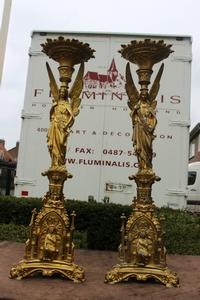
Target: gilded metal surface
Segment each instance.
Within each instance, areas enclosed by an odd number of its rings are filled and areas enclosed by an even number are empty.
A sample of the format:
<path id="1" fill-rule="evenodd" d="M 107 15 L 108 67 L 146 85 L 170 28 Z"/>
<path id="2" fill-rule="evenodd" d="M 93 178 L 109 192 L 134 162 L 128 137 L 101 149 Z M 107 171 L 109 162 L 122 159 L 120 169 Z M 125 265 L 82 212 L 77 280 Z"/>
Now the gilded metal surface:
<path id="1" fill-rule="evenodd" d="M 80 98 L 79 98 L 83 85 L 84 62 L 93 56 L 93 51 L 88 44 L 84 44 L 76 40 L 65 40 L 62 36 L 56 40 L 52 40 L 48 39 L 46 43 L 42 45 L 44 53 L 55 60 L 60 64 L 59 68 L 61 85 L 59 89 L 48 62 L 47 69 L 50 81 L 50 87 L 53 98 L 52 106 L 50 112 L 50 125 L 47 136 L 47 142 L 49 151 L 51 158 L 51 166 L 48 171 L 44 172 L 43 175 L 48 177 L 49 183 L 49 190 L 43 198 L 43 204 L 42 209 L 38 212 L 34 209 L 29 227 L 30 231 L 28 240 L 26 242 L 24 259 L 12 267 L 10 273 L 10 278 L 21 279 L 32 275 L 35 273 L 40 273 L 44 276 L 51 276 L 56 273 L 75 282 L 84 282 L 84 269 L 74 263 L 74 245 L 73 240 L 75 211 L 71 215 L 71 224 L 65 206 L 63 188 L 65 180 L 72 177 L 66 168 L 65 161 L 68 137 L 75 118 L 79 114 Z M 68 92 L 68 85 L 71 80 L 71 77 L 74 70 L 74 64 L 81 64 L 75 80 L 70 92 Z"/>
<path id="2" fill-rule="evenodd" d="M 161 61 L 169 56 L 169 54 L 173 52 L 173 50 L 171 50 L 171 45 L 166 45 L 163 40 L 155 41 L 154 41 L 150 39 L 146 39 L 144 40 L 138 41 L 134 40 L 129 43 L 131 44 L 126 45 L 122 45 L 122 49 L 119 51 L 124 58 L 129 61 L 133 63 L 138 65 L 139 69 L 146 69 L 152 71 L 151 68 L 152 70 L 153 65 Z"/>
<path id="3" fill-rule="evenodd" d="M 113 267 L 106 275 L 105 282 L 113 284 L 122 281 L 126 281 L 131 278 L 135 278 L 143 281 L 152 278 L 168 286 L 178 286 L 179 282 L 176 274 L 167 268 L 166 259 L 166 251 L 163 241 L 163 232 L 161 226 L 161 222 L 155 214 L 155 206 L 151 196 L 152 184 L 161 179 L 154 173 L 152 164 L 153 152 L 153 148 L 152 144 L 155 137 L 154 132 L 157 123 L 156 114 L 156 107 L 157 103 L 156 98 L 160 85 L 160 81 L 164 68 L 164 64 L 161 65 L 149 92 L 148 86 L 150 83 L 151 74 L 153 73 L 152 68 L 154 64 L 168 57 L 172 50 L 170 49 L 171 45 L 167 45 L 162 41 L 152 41 L 148 39 L 143 41 L 133 41 L 128 45 L 122 45 L 122 50 L 119 51 L 125 59 L 137 64 L 140 68 L 136 71 L 139 78 L 140 91 L 137 90 L 132 77 L 129 63 L 127 63 L 126 70 L 126 83 L 125 87 L 129 99 L 128 104 L 131 111 L 130 115 L 132 120 L 133 130 L 133 134 L 132 138 L 134 151 L 138 161 L 138 172 L 134 175 L 129 176 L 130 180 L 135 180 L 137 187 L 137 196 L 133 201 L 133 210 L 125 225 L 125 215 L 122 216 L 121 239 L 121 243 L 119 246 L 119 257 L 120 263 Z"/>
<path id="4" fill-rule="evenodd" d="M 53 101 L 50 113 L 50 125 L 47 136 L 48 147 L 51 158 L 51 170 L 66 171 L 66 165 L 65 161 L 67 148 L 67 142 L 71 128 L 74 122 L 75 118 L 79 113 L 79 109 L 81 101 L 80 96 L 83 86 L 84 62 L 89 60 L 93 55 L 94 50 L 91 49 L 88 44 L 84 44 L 74 39 L 71 40 L 60 37 L 57 39 L 47 39 L 47 43 L 40 45 L 44 48 L 41 50 L 51 58 L 59 62 L 58 70 L 59 70 L 61 85 L 59 90 L 54 76 L 48 63 L 46 64 L 50 82 L 50 87 L 53 97 Z M 70 91 L 68 91 L 68 85 L 71 79 L 75 64 L 81 64 L 75 80 Z M 72 177 L 70 173 L 68 177 Z"/>

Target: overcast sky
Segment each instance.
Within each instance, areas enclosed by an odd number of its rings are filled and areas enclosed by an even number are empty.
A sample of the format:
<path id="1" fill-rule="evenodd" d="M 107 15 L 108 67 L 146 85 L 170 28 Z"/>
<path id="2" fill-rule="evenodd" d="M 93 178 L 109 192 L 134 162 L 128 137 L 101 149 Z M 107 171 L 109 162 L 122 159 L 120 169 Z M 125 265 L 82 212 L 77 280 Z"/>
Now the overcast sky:
<path id="1" fill-rule="evenodd" d="M 166 1 L 156 0 L 144 0 L 140 1 L 128 0 L 103 0 L 99 1 L 91 0 L 78 0 L 74 1 L 60 0 L 13 0 L 12 4 L 10 22 L 7 43 L 3 77 L 0 92 L 1 107 L 0 112 L 0 138 L 5 138 L 7 149 L 14 147 L 20 136 L 20 131 L 21 121 L 20 117 L 23 106 L 28 62 L 28 52 L 31 40 L 30 36 L 33 30 L 44 31 L 80 31 L 103 32 L 120 32 L 130 33 L 170 35 L 191 35 L 193 40 L 192 84 L 191 87 L 191 127 L 200 121 L 200 20 L 200 2 L 188 0 L 170 0 Z M 0 18 L 3 8 L 3 0 L 0 0 Z"/>

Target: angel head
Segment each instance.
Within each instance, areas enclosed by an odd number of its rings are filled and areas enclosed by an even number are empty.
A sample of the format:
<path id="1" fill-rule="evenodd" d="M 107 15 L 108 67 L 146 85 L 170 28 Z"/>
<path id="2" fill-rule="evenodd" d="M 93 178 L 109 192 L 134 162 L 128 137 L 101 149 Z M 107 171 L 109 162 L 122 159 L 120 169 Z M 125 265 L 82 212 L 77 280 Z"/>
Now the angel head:
<path id="1" fill-rule="evenodd" d="M 149 94 L 147 89 L 141 89 L 141 92 L 139 96 L 140 100 L 144 101 L 148 101 L 149 99 Z"/>
<path id="2" fill-rule="evenodd" d="M 59 99 L 62 100 L 67 100 L 68 96 L 68 92 L 66 87 L 61 85 L 60 89 L 59 90 Z"/>

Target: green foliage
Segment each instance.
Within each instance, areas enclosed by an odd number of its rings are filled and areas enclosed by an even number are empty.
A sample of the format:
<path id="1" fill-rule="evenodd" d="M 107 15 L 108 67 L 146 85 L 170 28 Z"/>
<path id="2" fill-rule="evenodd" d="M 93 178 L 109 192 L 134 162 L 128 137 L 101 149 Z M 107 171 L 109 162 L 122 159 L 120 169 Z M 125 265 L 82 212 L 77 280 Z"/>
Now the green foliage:
<path id="1" fill-rule="evenodd" d="M 82 248 L 86 249 L 88 248 L 87 245 L 87 231 L 75 231 L 74 233 L 74 237 L 73 241 L 75 245 L 76 250 L 78 248 Z"/>
<path id="2" fill-rule="evenodd" d="M 0 196 L 0 223 L 6 223 L 4 224 L 12 223 L 20 225 L 28 225 L 30 221 L 31 215 L 32 210 L 35 208 L 39 211 L 41 207 L 41 199 L 37 198 L 18 198 L 10 196 Z"/>
<path id="3" fill-rule="evenodd" d="M 87 242 L 88 240 L 88 248 L 92 249 L 107 250 L 116 250 L 120 242 L 120 234 L 121 220 L 120 218 L 123 212 L 127 217 L 130 213 L 132 209 L 128 206 L 125 206 L 113 204 L 104 204 L 98 203 L 96 204 L 90 204 L 88 218 L 89 216 L 89 223 L 87 235 L 88 237 Z"/>
<path id="4" fill-rule="evenodd" d="M 20 242 L 24 242 L 27 240 L 28 234 L 28 230 L 26 226 L 22 225 L 18 225 L 10 223 L 11 224 L 0 224 L 0 240 L 13 241 Z"/>
<path id="5" fill-rule="evenodd" d="M 74 236 L 76 247 L 87 247 L 91 249 L 108 250 L 116 250 L 120 242 L 120 233 L 121 221 L 120 217 L 123 213 L 128 217 L 131 212 L 131 207 L 129 206 L 114 204 L 109 204 L 70 200 L 66 200 L 66 206 L 69 216 L 74 210 L 76 213 L 75 225 L 76 229 Z M 170 209 L 171 208 L 163 208 L 155 210 L 159 217 L 164 217 L 163 228 L 165 232 L 165 244 L 168 253 L 179 254 L 185 254 L 200 255 L 200 217 L 183 211 Z M 29 223 L 31 218 L 31 213 L 34 207 L 38 212 L 41 207 L 41 199 L 31 198 L 18 198 L 7 196 L 0 196 L 0 240 L 12 240 L 24 242 L 27 237 L 26 233 L 27 231 L 26 227 Z"/>
<path id="6" fill-rule="evenodd" d="M 158 212 L 158 216 L 164 216 L 165 220 L 164 221 L 163 228 L 165 232 L 165 246 L 168 253 L 175 254 L 199 255 L 200 255 L 200 216 L 191 214 L 185 211 L 169 209 L 170 208 L 161 208 Z"/>
<path id="7" fill-rule="evenodd" d="M 74 210 L 76 214 L 75 223 L 76 230 L 83 231 L 85 231 L 90 225 L 90 219 L 89 215 L 90 209 L 91 204 L 87 202 L 83 201 L 69 200 L 67 200 L 65 204 L 65 206 L 69 215 L 69 216 Z"/>

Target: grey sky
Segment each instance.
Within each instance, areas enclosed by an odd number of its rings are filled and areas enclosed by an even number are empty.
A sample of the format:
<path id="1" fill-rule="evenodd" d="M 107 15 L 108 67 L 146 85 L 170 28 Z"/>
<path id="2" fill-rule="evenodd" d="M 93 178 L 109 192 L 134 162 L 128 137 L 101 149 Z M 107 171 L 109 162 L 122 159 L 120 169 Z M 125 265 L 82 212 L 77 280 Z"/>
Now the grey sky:
<path id="1" fill-rule="evenodd" d="M 200 91 L 200 25 L 199 18 L 200 5 L 198 1 L 178 0 L 170 0 L 166 1 L 154 0 L 150 0 L 136 1 L 132 0 L 114 1 L 103 0 L 99 1 L 91 0 L 79 0 L 73 1 L 59 0 L 55 1 L 43 0 L 13 0 L 7 44 L 2 84 L 0 88 L 1 109 L 0 122 L 0 138 L 4 138 L 8 149 L 14 146 L 20 135 L 20 129 L 21 121 L 20 117 L 23 106 L 25 88 L 28 63 L 28 51 L 31 40 L 30 36 L 33 30 L 44 31 L 81 31 L 104 32 L 117 32 L 168 35 L 191 35 L 193 39 L 193 51 L 191 97 L 191 122 L 192 128 L 200 119 L 200 101 L 199 97 Z M 3 0 L 0 0 L 0 12 L 3 7 Z"/>

